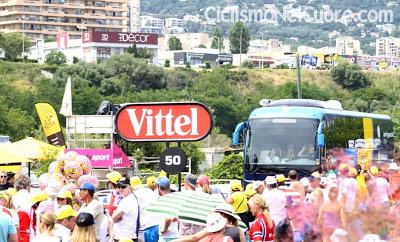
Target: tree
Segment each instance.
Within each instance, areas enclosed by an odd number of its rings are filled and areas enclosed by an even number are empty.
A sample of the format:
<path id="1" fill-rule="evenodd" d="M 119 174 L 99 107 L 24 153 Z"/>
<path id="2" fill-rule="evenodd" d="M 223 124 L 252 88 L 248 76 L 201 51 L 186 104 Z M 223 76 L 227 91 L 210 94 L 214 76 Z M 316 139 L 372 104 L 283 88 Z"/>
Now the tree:
<path id="1" fill-rule="evenodd" d="M 180 40 L 180 39 L 175 36 L 172 36 L 168 41 L 169 50 L 180 50 L 184 49 L 182 48 L 182 44 Z"/>
<path id="2" fill-rule="evenodd" d="M 61 65 L 66 64 L 67 60 L 65 55 L 61 52 L 60 51 L 56 51 L 52 50 L 49 54 L 46 55 L 45 63 L 49 65 L 54 65 L 58 66 Z"/>
<path id="3" fill-rule="evenodd" d="M 247 53 L 248 52 L 248 48 L 250 44 L 251 37 L 249 31 L 249 29 L 245 26 L 243 22 L 237 22 L 231 29 L 229 34 L 230 50 L 233 54 L 243 53 Z"/>
<path id="4" fill-rule="evenodd" d="M 250 61 L 248 60 L 246 60 L 242 62 L 242 67 L 250 69 L 253 69 L 254 68 L 254 64 Z"/>
<path id="5" fill-rule="evenodd" d="M 5 59 L 7 60 L 14 61 L 16 60 L 18 56 L 22 56 L 23 46 L 23 35 L 20 33 L 18 33 L 14 32 L 16 33 L 11 33 L 3 34 L 1 38 L 0 39 L 0 47 L 4 50 L 5 54 Z M 25 52 L 28 52 L 29 48 L 29 39 L 26 35 L 25 38 L 25 47 L 24 45 Z"/>
<path id="6" fill-rule="evenodd" d="M 138 54 L 138 50 L 136 44 L 133 45 L 127 48 L 127 52 L 131 54 L 134 54 L 132 55 L 136 58 Z"/>
<path id="7" fill-rule="evenodd" d="M 208 48 L 203 44 L 201 44 L 197 47 L 200 48 Z"/>
<path id="8" fill-rule="evenodd" d="M 212 169 L 205 174 L 211 179 L 237 179 L 241 180 L 243 177 L 243 159 L 242 155 L 238 154 L 230 154 L 232 155 L 225 156 L 224 159 L 212 167 Z"/>
<path id="9" fill-rule="evenodd" d="M 73 64 L 77 64 L 79 61 L 79 60 L 75 55 L 73 58 Z"/>
<path id="10" fill-rule="evenodd" d="M 219 49 L 220 52 L 222 50 L 220 49 L 225 49 L 225 47 L 223 43 L 223 37 L 222 33 L 220 29 L 216 28 L 214 31 L 213 35 L 213 39 L 211 44 L 211 48 L 215 49 Z"/>
<path id="11" fill-rule="evenodd" d="M 165 60 L 164 67 L 170 67 L 170 60 Z"/>
<path id="12" fill-rule="evenodd" d="M 331 70 L 331 76 L 334 82 L 335 82 L 343 87 L 347 89 L 354 90 L 367 87 L 371 85 L 372 85 L 372 83 L 366 75 L 362 72 L 361 67 L 355 64 L 352 64 L 348 62 L 343 62 L 341 63 L 340 63 Z"/>

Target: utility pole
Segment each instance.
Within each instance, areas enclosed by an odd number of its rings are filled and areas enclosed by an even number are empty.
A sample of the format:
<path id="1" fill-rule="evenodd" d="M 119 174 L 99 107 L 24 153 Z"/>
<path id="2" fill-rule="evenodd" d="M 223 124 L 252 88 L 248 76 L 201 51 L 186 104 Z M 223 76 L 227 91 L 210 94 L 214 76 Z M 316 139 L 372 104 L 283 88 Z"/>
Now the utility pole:
<path id="1" fill-rule="evenodd" d="M 297 83 L 297 87 L 298 99 L 301 99 L 302 98 L 301 85 L 301 69 L 299 53 L 296 54 L 297 71 L 297 77 L 296 79 Z"/>
<path id="2" fill-rule="evenodd" d="M 20 19 L 18 19 L 22 21 L 22 40 L 23 38 L 22 43 L 22 51 L 21 55 L 22 59 L 24 59 L 25 51 L 25 16 L 24 16 Z"/>
<path id="3" fill-rule="evenodd" d="M 242 34 L 243 28 L 241 28 L 240 31 L 240 57 L 239 55 L 240 59 L 240 68 L 242 64 L 242 57 L 241 59 L 242 49 Z"/>

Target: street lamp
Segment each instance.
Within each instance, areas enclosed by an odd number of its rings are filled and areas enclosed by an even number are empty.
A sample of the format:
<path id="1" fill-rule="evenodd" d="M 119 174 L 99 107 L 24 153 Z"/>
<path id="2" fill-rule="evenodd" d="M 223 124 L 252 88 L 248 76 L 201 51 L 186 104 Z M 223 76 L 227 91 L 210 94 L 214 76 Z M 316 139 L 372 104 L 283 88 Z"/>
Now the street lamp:
<path id="1" fill-rule="evenodd" d="M 242 36 L 243 28 L 241 28 L 240 31 L 240 56 L 239 54 L 240 61 L 239 59 L 240 63 L 240 68 L 242 65 L 242 60 L 241 56 L 242 52 Z"/>
<path id="2" fill-rule="evenodd" d="M 24 22 L 25 18 L 24 16 L 21 18 L 17 20 L 22 21 L 22 39 L 23 37 L 22 44 L 22 51 L 21 55 L 22 59 L 24 58 L 25 50 L 25 20 Z"/>
<path id="3" fill-rule="evenodd" d="M 81 36 L 81 50 L 83 54 L 84 59 L 86 62 L 85 53 L 83 47 L 83 31 L 84 27 L 86 30 L 86 26 L 85 28 L 84 25 L 86 22 L 84 19 L 81 23 L 80 27 L 77 28 L 80 28 Z"/>

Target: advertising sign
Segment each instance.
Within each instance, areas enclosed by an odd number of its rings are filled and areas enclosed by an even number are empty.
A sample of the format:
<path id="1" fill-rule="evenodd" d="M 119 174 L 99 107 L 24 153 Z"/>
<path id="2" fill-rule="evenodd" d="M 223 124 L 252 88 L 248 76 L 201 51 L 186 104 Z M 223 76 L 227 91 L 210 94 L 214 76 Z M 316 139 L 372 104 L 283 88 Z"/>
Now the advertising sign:
<path id="1" fill-rule="evenodd" d="M 120 109 L 116 115 L 115 122 L 116 131 L 122 138 L 128 141 L 195 141 L 200 140 L 207 136 L 212 127 L 212 120 L 210 112 L 206 106 L 197 102 L 179 102 L 177 103 L 139 103 L 127 104 Z"/>
<path id="2" fill-rule="evenodd" d="M 56 35 L 57 47 L 59 49 L 63 49 L 68 47 L 68 42 L 69 36 L 67 32 L 64 32 L 60 33 Z"/>
<path id="3" fill-rule="evenodd" d="M 81 155 L 85 155 L 91 160 L 91 164 L 93 168 L 97 168 L 118 167 L 130 167 L 131 163 L 129 159 L 126 155 L 121 149 L 120 147 L 113 143 L 113 149 L 75 149 L 65 150 L 66 154 L 69 151 L 74 151 Z"/>
<path id="4" fill-rule="evenodd" d="M 158 45 L 158 34 L 144 33 L 119 32 L 100 32 L 94 31 L 92 32 L 83 32 L 83 43 L 93 42 L 102 43 L 112 43 L 133 44 L 154 45 Z"/>
<path id="5" fill-rule="evenodd" d="M 173 147 L 175 148 L 169 148 L 165 150 L 161 155 L 160 153 L 160 168 L 169 174 L 177 174 L 183 171 L 186 167 L 187 163 L 187 159 L 185 154 L 182 149 Z"/>

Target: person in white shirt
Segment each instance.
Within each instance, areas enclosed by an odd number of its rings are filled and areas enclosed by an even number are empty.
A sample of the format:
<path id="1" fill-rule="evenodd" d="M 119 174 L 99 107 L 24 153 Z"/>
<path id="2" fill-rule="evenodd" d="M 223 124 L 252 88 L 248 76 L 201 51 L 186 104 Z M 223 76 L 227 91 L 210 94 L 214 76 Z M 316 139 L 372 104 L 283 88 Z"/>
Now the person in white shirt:
<path id="1" fill-rule="evenodd" d="M 71 234 L 76 224 L 76 217 L 77 215 L 75 211 L 72 207 L 71 205 L 65 205 L 56 210 L 56 216 L 57 222 L 55 225 L 54 234 L 62 239 L 62 242 L 70 242 L 71 240 Z"/>
<path id="2" fill-rule="evenodd" d="M 160 220 L 160 227 L 159 225 L 160 232 L 160 236 L 159 241 L 163 242 L 164 241 L 170 241 L 174 239 L 179 238 L 179 224 L 176 218 L 172 217 L 162 217 Z M 169 178 L 165 177 L 161 177 L 157 179 L 158 192 L 161 197 L 167 195 L 171 193 L 170 185 L 170 181 Z"/>
<path id="3" fill-rule="evenodd" d="M 112 216 L 113 222 L 113 236 L 114 240 L 120 240 L 124 238 L 129 238 L 134 241 L 138 241 L 138 234 L 140 226 L 139 206 L 137 197 L 133 193 L 130 184 L 130 179 L 123 177 L 117 184 L 122 198 Z"/>
<path id="4" fill-rule="evenodd" d="M 276 224 L 285 219 L 286 215 L 286 211 L 285 207 L 286 203 L 286 196 L 284 191 L 278 189 L 277 185 L 277 181 L 275 177 L 273 176 L 267 176 L 265 180 L 267 187 L 264 191 L 262 195 L 262 196 L 266 202 L 267 206 L 268 206 L 270 215 L 274 222 Z"/>
<path id="5" fill-rule="evenodd" d="M 139 241 L 158 241 L 159 237 L 159 216 L 147 212 L 143 209 L 146 207 L 152 202 L 156 201 L 159 197 L 149 188 L 143 186 L 140 177 L 135 176 L 130 178 L 130 184 L 133 190 L 134 196 L 135 194 L 139 202 L 140 214 L 140 223 L 139 236 Z"/>
<path id="6" fill-rule="evenodd" d="M 102 225 L 103 219 L 105 219 L 104 210 L 101 202 L 93 198 L 94 194 L 95 188 L 92 183 L 84 183 L 79 189 L 79 196 L 82 201 L 84 201 L 84 203 L 81 207 L 78 212 L 78 214 L 83 212 L 90 213 L 94 217 L 95 223 L 96 238 L 100 241 L 107 241 L 106 234 L 107 236 L 107 227 L 103 226 Z"/>

